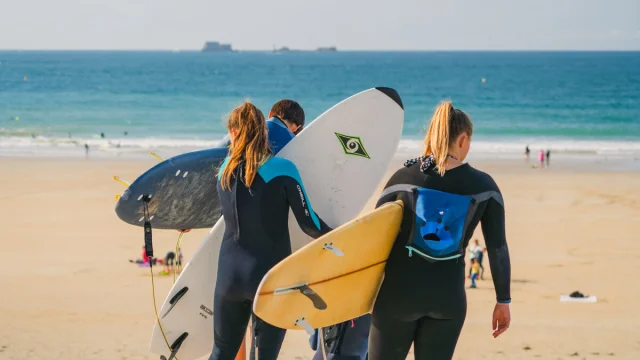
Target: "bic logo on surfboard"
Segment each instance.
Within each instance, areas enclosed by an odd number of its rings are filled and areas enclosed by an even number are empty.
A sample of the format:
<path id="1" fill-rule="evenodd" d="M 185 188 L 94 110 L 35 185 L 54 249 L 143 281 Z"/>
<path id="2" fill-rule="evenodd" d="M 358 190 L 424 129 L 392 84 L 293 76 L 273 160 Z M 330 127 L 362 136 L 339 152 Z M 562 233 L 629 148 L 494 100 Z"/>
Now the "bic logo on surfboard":
<path id="1" fill-rule="evenodd" d="M 367 152 L 362 143 L 360 137 L 342 134 L 335 132 L 335 134 L 340 142 L 346 155 L 354 155 L 370 159 L 370 157 Z"/>

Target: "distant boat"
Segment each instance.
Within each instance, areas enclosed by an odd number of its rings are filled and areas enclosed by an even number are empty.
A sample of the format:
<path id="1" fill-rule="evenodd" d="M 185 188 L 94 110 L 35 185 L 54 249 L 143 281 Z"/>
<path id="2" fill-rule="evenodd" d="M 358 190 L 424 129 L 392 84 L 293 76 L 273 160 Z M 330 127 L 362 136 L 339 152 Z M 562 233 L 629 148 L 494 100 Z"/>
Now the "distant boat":
<path id="1" fill-rule="evenodd" d="M 315 51 L 320 52 L 337 52 L 337 48 L 334 46 L 330 47 L 320 47 Z"/>
<path id="2" fill-rule="evenodd" d="M 282 47 L 278 49 L 276 49 L 274 48 L 273 52 L 276 53 L 289 52 L 293 51 L 291 49 L 285 46 L 286 47 Z"/>
<path id="3" fill-rule="evenodd" d="M 222 44 L 216 41 L 211 41 L 205 43 L 201 51 L 204 52 L 233 52 L 232 45 L 230 44 Z"/>

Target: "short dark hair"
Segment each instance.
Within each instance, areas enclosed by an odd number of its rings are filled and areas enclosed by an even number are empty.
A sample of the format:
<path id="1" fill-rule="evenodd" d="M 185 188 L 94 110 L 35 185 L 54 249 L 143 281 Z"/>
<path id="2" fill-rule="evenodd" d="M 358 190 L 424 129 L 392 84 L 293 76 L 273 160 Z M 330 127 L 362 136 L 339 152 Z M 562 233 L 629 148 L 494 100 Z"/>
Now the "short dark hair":
<path id="1" fill-rule="evenodd" d="M 283 99 L 274 104 L 271 110 L 271 115 L 277 117 L 282 120 L 286 120 L 300 126 L 304 126 L 305 122 L 305 116 L 304 111 L 300 105 L 295 101 L 287 99 Z"/>

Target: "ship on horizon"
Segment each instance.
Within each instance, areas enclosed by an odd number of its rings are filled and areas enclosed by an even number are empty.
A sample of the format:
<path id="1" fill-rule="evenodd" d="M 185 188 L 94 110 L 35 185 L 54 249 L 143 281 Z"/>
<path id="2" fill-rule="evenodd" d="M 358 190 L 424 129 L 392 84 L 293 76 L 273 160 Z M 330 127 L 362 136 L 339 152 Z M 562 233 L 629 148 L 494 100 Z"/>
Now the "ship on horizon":
<path id="1" fill-rule="evenodd" d="M 230 44 L 221 44 L 220 42 L 216 41 L 209 41 L 204 43 L 204 45 L 201 51 L 204 52 L 233 52 L 232 45 Z"/>

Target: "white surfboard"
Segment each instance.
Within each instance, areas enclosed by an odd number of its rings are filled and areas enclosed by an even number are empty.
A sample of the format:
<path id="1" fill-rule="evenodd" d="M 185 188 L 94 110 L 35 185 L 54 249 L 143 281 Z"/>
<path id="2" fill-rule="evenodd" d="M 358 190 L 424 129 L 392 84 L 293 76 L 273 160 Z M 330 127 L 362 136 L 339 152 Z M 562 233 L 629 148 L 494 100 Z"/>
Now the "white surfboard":
<path id="1" fill-rule="evenodd" d="M 403 127 L 404 111 L 400 98 L 394 90 L 387 88 L 373 88 L 357 94 L 341 102 L 322 114 L 280 151 L 277 156 L 292 160 L 297 166 L 313 209 L 333 229 L 355 218 L 362 210 L 379 185 L 397 149 Z M 224 223 L 222 217 L 203 241 L 191 260 L 186 266 L 164 302 L 159 314 L 164 334 L 174 350 L 179 346 L 176 355 L 181 360 L 192 360 L 209 354 L 213 346 L 213 300 L 221 240 L 224 232 Z M 312 240 L 301 231 L 294 217 L 290 213 L 289 226 L 293 251 L 298 250 Z M 153 330 L 150 351 L 168 358 L 171 353 L 157 323 Z"/>

